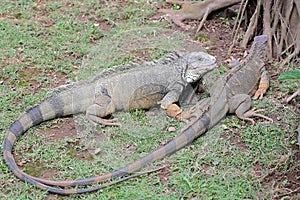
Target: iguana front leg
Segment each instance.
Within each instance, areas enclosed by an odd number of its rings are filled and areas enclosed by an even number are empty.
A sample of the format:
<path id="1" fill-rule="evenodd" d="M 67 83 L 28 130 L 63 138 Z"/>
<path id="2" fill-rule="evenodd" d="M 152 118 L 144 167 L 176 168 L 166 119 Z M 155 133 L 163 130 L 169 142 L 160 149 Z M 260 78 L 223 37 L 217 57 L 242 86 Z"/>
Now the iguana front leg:
<path id="1" fill-rule="evenodd" d="M 108 126 L 121 126 L 121 124 L 120 123 L 116 123 L 117 119 L 116 118 L 112 119 L 103 119 L 103 117 L 110 115 L 110 114 L 115 112 L 115 107 L 112 102 L 110 97 L 108 96 L 101 96 L 96 98 L 95 102 L 96 103 L 89 106 L 86 111 L 86 116 L 89 121 L 95 124 L 102 124 Z"/>
<path id="2" fill-rule="evenodd" d="M 172 86 L 170 91 L 164 96 L 160 103 L 161 103 L 161 108 L 165 109 L 168 116 L 171 117 L 178 118 L 175 116 L 177 116 L 182 112 L 181 108 L 174 102 L 178 102 L 180 95 L 181 95 L 184 88 L 185 87 L 180 84 L 176 84 Z"/>
<path id="3" fill-rule="evenodd" d="M 261 74 L 260 82 L 258 88 L 258 89 L 255 93 L 253 99 L 262 99 L 264 94 L 266 93 L 266 91 L 269 87 L 270 77 L 268 72 L 263 67 L 263 70 Z"/>
<path id="4" fill-rule="evenodd" d="M 174 103 L 178 101 L 181 93 L 182 93 L 183 87 L 179 87 L 181 88 L 177 88 L 173 90 L 172 90 L 166 94 L 163 98 L 161 102 L 161 108 L 166 109 L 169 105 Z"/>
<path id="5" fill-rule="evenodd" d="M 272 122 L 274 121 L 270 118 L 264 115 L 257 113 L 264 110 L 261 109 L 257 110 L 255 108 L 250 110 L 251 104 L 251 98 L 249 95 L 245 94 L 238 94 L 234 96 L 229 100 L 229 113 L 235 113 L 238 117 L 238 118 L 249 121 L 254 125 L 255 123 L 252 117 L 260 117 L 268 120 Z"/>
<path id="6" fill-rule="evenodd" d="M 168 106 L 175 103 L 179 101 L 180 96 L 183 92 L 185 88 L 184 84 L 183 84 L 179 82 L 174 82 L 176 83 L 172 83 L 167 87 L 168 89 L 168 91 L 162 99 L 160 103 L 161 104 L 161 108 L 166 109 L 167 109 Z"/>

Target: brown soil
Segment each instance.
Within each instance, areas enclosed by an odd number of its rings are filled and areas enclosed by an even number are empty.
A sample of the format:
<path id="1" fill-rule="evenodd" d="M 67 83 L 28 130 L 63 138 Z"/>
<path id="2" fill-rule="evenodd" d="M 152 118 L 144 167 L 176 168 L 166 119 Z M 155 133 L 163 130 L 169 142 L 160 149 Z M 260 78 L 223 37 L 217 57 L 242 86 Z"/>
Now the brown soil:
<path id="1" fill-rule="evenodd" d="M 298 152 L 294 154 L 292 158 L 294 162 L 292 167 L 291 165 L 289 170 L 285 172 L 282 172 L 279 170 L 274 171 L 269 174 L 264 178 L 263 183 L 265 185 L 270 185 L 274 184 L 274 187 L 277 188 L 277 194 L 275 195 L 275 199 L 280 199 L 287 196 L 290 197 L 294 197 L 294 199 L 299 199 L 300 197 L 300 178 L 299 180 L 300 174 L 300 169 L 295 166 L 300 166 L 300 152 Z M 293 149 L 299 149 L 299 147 L 295 145 L 294 144 Z"/>
<path id="2" fill-rule="evenodd" d="M 50 141 L 56 141 L 65 139 L 67 137 L 72 138 L 76 138 L 76 130 L 73 118 L 69 117 L 64 121 L 60 120 L 59 120 L 55 123 L 52 124 L 50 128 L 43 130 L 40 131 L 45 134 L 45 135 L 49 140 Z"/>

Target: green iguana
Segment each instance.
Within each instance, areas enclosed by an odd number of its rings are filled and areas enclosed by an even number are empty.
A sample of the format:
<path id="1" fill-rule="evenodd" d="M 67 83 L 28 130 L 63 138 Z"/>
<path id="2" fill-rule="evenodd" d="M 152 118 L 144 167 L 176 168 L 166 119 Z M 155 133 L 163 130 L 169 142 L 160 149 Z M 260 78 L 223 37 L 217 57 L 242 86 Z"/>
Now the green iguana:
<path id="1" fill-rule="evenodd" d="M 174 153 L 189 144 L 195 139 L 210 129 L 215 125 L 228 113 L 236 113 L 239 118 L 247 120 L 254 121 L 249 117 L 259 116 L 270 120 L 272 119 L 256 113 L 258 111 L 250 110 L 251 99 L 249 94 L 253 94 L 259 83 L 262 83 L 255 94 L 256 97 L 262 97 L 268 86 L 268 75 L 264 67 L 264 63 L 267 39 L 266 35 L 255 37 L 249 56 L 243 62 L 232 69 L 222 77 L 212 86 L 211 93 L 211 97 L 201 101 L 190 111 L 195 118 L 191 120 L 178 136 L 166 144 L 137 161 L 113 172 L 99 176 L 86 179 L 67 181 L 54 181 L 36 178 L 26 174 L 20 170 L 15 163 L 11 154 L 13 143 L 28 127 L 24 127 L 20 122 L 20 119 L 31 121 L 35 117 L 30 110 L 22 117 L 11 125 L 9 132 L 5 140 L 3 153 L 6 161 L 9 166 L 18 177 L 41 188 L 54 193 L 65 194 L 81 193 L 94 191 L 120 181 L 126 180 L 132 177 L 126 177 L 117 181 L 112 182 L 108 184 L 95 186 L 95 187 L 79 189 L 65 189 L 60 187 L 94 184 L 113 178 L 121 177 L 138 170 L 147 164 L 154 161 L 165 157 Z"/>
<path id="2" fill-rule="evenodd" d="M 55 193 L 66 193 L 62 190 L 48 187 L 41 183 L 37 179 L 26 174 L 18 168 L 12 153 L 13 146 L 17 139 L 30 128 L 44 121 L 63 116 L 85 112 L 88 119 L 92 122 L 107 125 L 119 125 L 115 119 L 104 119 L 102 118 L 116 111 L 127 110 L 138 108 L 149 108 L 161 100 L 161 107 L 165 109 L 168 105 L 178 101 L 184 90 L 192 83 L 197 81 L 206 73 L 212 70 L 217 66 L 215 57 L 203 52 L 175 52 L 155 62 L 146 62 L 141 65 L 127 65 L 114 67 L 103 71 L 98 75 L 89 81 L 83 81 L 61 87 L 57 89 L 46 99 L 36 106 L 29 109 L 16 120 L 12 123 L 4 140 L 3 147 L 3 156 L 8 166 L 18 178 Z M 72 184 L 89 184 L 95 180 L 93 178 Z"/>
<path id="3" fill-rule="evenodd" d="M 109 179 L 123 177 L 140 169 L 149 163 L 156 161 L 172 154 L 189 144 L 195 139 L 210 129 L 229 113 L 236 113 L 239 118 L 255 123 L 251 117 L 257 116 L 272 120 L 264 115 L 257 114 L 255 110 L 249 110 L 251 105 L 251 95 L 255 93 L 256 98 L 262 97 L 268 86 L 268 74 L 264 67 L 265 63 L 267 40 L 267 35 L 262 35 L 255 38 L 248 57 L 240 64 L 234 67 L 223 76 L 216 81 L 211 90 L 211 97 L 198 102 L 191 112 L 193 118 L 186 126 L 179 135 L 169 142 L 140 159 L 122 168 L 106 174 L 86 179 L 66 181 L 54 181 L 36 178 L 20 172 L 17 166 L 12 161 L 11 151 L 14 140 L 22 133 L 19 129 L 18 121 L 11 126 L 9 133 L 4 146 L 4 151 L 5 159 L 16 175 L 26 181 L 34 184 L 38 187 L 54 193 L 65 194 L 81 193 L 94 191 L 115 183 L 129 179 L 134 176 L 126 177 L 103 185 L 99 185 L 88 188 L 69 189 L 61 187 L 69 187 L 82 185 L 95 184 Z M 261 83 L 258 90 L 255 92 L 259 83 Z"/>

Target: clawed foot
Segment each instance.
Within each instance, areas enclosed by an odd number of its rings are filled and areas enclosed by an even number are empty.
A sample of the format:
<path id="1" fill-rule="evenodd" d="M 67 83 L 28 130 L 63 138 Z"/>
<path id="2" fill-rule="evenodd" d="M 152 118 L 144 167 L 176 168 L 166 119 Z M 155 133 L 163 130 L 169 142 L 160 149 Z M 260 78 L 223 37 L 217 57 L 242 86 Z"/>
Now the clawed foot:
<path id="1" fill-rule="evenodd" d="M 176 119 L 185 123 L 188 123 L 190 118 L 192 117 L 192 113 L 194 112 L 195 108 L 193 108 L 188 111 L 183 112 L 181 108 L 177 105 L 175 104 L 171 104 L 167 106 L 166 110 L 166 114 L 170 117 L 176 118 Z"/>
<path id="2" fill-rule="evenodd" d="M 176 104 L 171 104 L 167 106 L 165 112 L 166 110 L 166 114 L 170 117 L 174 117 L 174 118 L 181 113 L 182 113 L 182 109 Z"/>
<path id="3" fill-rule="evenodd" d="M 254 100 L 258 99 L 262 99 L 264 94 L 266 93 L 267 88 L 259 88 L 255 93 L 255 95 L 253 97 Z"/>
<path id="4" fill-rule="evenodd" d="M 192 120 L 189 120 L 193 117 L 195 117 L 193 113 L 195 111 L 191 109 L 189 111 L 185 111 L 176 116 L 176 120 L 177 118 L 178 120 L 183 122 L 187 124 Z"/>
<path id="5" fill-rule="evenodd" d="M 95 116 L 87 118 L 94 124 L 96 125 L 97 124 L 101 124 L 107 126 L 123 126 L 119 123 L 115 123 L 119 120 L 117 118 L 109 119 L 105 119 Z"/>
<path id="6" fill-rule="evenodd" d="M 264 109 L 258 109 L 254 108 L 246 112 L 242 118 L 243 119 L 251 122 L 253 126 L 255 124 L 254 120 L 250 117 L 260 117 L 270 121 L 272 123 L 273 123 L 273 119 L 270 118 L 264 115 L 257 113 L 260 112 L 264 111 Z"/>

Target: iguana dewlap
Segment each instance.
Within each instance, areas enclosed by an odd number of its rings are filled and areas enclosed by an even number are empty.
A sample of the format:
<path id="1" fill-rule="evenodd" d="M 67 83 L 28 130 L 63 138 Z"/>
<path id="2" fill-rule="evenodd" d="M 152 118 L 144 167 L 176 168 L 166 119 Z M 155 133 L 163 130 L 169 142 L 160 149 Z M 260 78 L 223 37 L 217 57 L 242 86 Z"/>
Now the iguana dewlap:
<path id="1" fill-rule="evenodd" d="M 39 182 L 37 178 L 32 177 L 26 174 L 18 168 L 12 154 L 13 145 L 19 137 L 31 127 L 44 121 L 63 116 L 85 112 L 88 119 L 95 123 L 100 123 L 106 125 L 117 125 L 115 120 L 107 120 L 102 118 L 116 111 L 127 110 L 138 108 L 149 108 L 161 100 L 161 107 L 165 109 L 168 105 L 177 101 L 182 93 L 189 84 L 199 80 L 203 75 L 216 67 L 216 58 L 204 52 L 175 52 L 166 57 L 153 62 L 146 62 L 141 65 L 127 65 L 114 67 L 103 71 L 91 80 L 79 82 L 61 87 L 55 90 L 52 95 L 37 105 L 28 110 L 12 123 L 4 140 L 3 147 L 3 156 L 8 166 L 17 177 L 25 181 L 36 185 L 41 188 L 60 193 L 61 189 L 53 189 Z M 89 183 L 89 181 L 84 181 L 78 184 Z"/>

